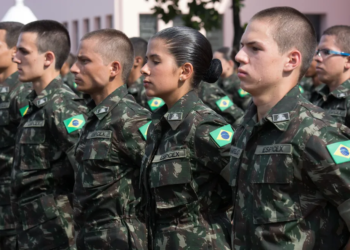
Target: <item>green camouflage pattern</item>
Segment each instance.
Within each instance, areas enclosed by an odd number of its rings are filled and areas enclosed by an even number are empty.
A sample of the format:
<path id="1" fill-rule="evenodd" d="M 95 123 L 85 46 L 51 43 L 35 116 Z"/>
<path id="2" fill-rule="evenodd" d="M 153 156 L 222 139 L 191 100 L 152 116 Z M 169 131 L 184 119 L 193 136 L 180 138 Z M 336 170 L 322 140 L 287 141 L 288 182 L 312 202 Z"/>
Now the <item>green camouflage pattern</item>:
<path id="1" fill-rule="evenodd" d="M 227 123 L 231 124 L 233 127 L 237 127 L 240 123 L 244 114 L 244 113 L 241 108 L 240 108 L 235 104 L 233 102 L 232 106 L 227 107 L 226 109 L 222 110 L 217 103 L 217 101 L 223 98 L 228 95 L 220 88 L 215 84 L 205 83 L 207 82 L 202 82 L 197 90 L 198 96 L 203 102 L 205 104 L 210 108 L 220 115 L 225 119 Z"/>
<path id="2" fill-rule="evenodd" d="M 75 82 L 75 77 L 73 73 L 69 72 L 68 74 L 61 78 L 63 82 L 66 85 L 80 98 L 84 99 L 86 104 L 91 100 L 91 99 L 90 95 L 84 93 L 77 90 L 77 86 Z"/>
<path id="3" fill-rule="evenodd" d="M 231 100 L 240 108 L 244 111 L 247 109 L 251 101 L 251 97 L 248 93 L 244 95 L 240 94 L 241 93 L 240 80 L 236 74 L 233 74 L 229 77 L 224 79 L 220 78 L 216 84 L 226 93 L 227 93 Z"/>
<path id="4" fill-rule="evenodd" d="M 16 235 L 10 235 L 12 236 L 7 235 L 9 236 L 4 236 L 0 237 L 0 249 L 3 250 L 18 250 L 17 247 L 16 243 L 17 243 L 16 239 Z"/>
<path id="5" fill-rule="evenodd" d="M 348 162 L 336 165 L 326 146 L 341 141 L 348 141 L 350 137 L 350 129 L 336 122 L 321 109 L 313 105 L 304 98 L 296 86 L 268 112 L 266 116 L 258 122 L 257 117 L 257 107 L 253 104 L 249 107 L 242 123 L 235 132 L 230 153 L 230 182 L 233 192 L 233 249 L 245 250 L 295 249 L 311 250 L 342 249 L 349 239 L 349 231 L 344 221 L 339 215 L 340 206 L 349 206 L 350 200 L 350 159 L 346 156 Z"/>
<path id="6" fill-rule="evenodd" d="M 38 96 L 34 90 L 27 96 L 29 103 L 28 113 L 21 120 L 16 137 L 16 144 L 11 177 L 11 200 L 16 220 L 17 228 L 18 245 L 19 249 L 74 249 L 74 242 L 72 196 L 74 181 L 74 169 L 76 165 L 74 154 L 74 146 L 79 137 L 79 130 L 68 133 L 63 121 L 79 114 L 86 115 L 87 108 L 82 105 L 83 101 L 68 88 L 63 83 L 60 79 L 54 79 Z"/>
<path id="7" fill-rule="evenodd" d="M 312 103 L 322 108 L 338 122 L 347 126 L 350 127 L 350 80 L 347 80 L 336 88 L 331 93 L 328 86 L 324 85 L 318 89 L 316 96 L 312 98 Z"/>
<path id="8" fill-rule="evenodd" d="M 225 250 L 230 248 L 230 231 L 231 223 L 226 213 L 232 206 L 232 194 L 228 182 L 229 173 L 226 167 L 229 161 L 229 155 L 230 143 L 222 147 L 218 146 L 209 133 L 226 125 L 226 121 L 203 103 L 194 91 L 190 91 L 173 105 L 169 111 L 165 105 L 152 114 L 152 122 L 149 127 L 145 155 L 142 161 L 141 178 L 143 193 L 142 199 L 145 206 L 149 245 L 149 249 L 194 249 L 198 250 L 211 249 Z"/>
<path id="9" fill-rule="evenodd" d="M 303 77 L 298 84 L 302 87 L 303 91 L 302 95 L 308 100 L 310 100 L 311 94 L 314 88 L 313 81 L 311 77 Z"/>
<path id="10" fill-rule="evenodd" d="M 151 111 L 150 108 L 147 103 L 149 99 L 148 98 L 146 94 L 146 91 L 143 85 L 144 76 L 142 76 L 136 80 L 133 84 L 128 87 L 128 93 L 133 96 L 136 102 L 143 107 Z"/>
<path id="11" fill-rule="evenodd" d="M 31 92 L 31 83 L 23 83 L 18 80 L 18 72 L 15 72 L 3 82 L 0 85 L 0 216 L 0 241 L 5 243 L 12 240 L 8 241 L 6 236 L 16 234 L 16 228 L 11 206 L 10 195 L 11 169 L 13 161 L 13 157 L 15 146 L 15 138 L 18 126 L 20 122 L 21 116 L 19 109 L 29 104 L 25 97 Z M 1 247 L 0 249 L 7 249 Z"/>
<path id="12" fill-rule="evenodd" d="M 321 89 L 326 85 L 324 84 L 321 83 L 321 84 L 315 87 L 313 87 L 313 90 L 312 88 L 309 100 L 312 104 L 313 103 L 319 99 L 320 98 L 320 94 L 319 93 Z"/>
<path id="13" fill-rule="evenodd" d="M 86 124 L 76 148 L 76 156 L 79 166 L 77 170 L 74 192 L 74 220 L 79 233 L 76 244 L 79 250 L 128 249 L 147 249 L 147 232 L 143 217 L 140 211 L 141 194 L 139 180 L 140 168 L 146 142 L 139 129 L 150 121 L 150 112 L 138 105 L 128 93 L 126 84 L 117 89 L 99 104 L 96 106 L 94 102 L 89 103 L 90 110 Z"/>

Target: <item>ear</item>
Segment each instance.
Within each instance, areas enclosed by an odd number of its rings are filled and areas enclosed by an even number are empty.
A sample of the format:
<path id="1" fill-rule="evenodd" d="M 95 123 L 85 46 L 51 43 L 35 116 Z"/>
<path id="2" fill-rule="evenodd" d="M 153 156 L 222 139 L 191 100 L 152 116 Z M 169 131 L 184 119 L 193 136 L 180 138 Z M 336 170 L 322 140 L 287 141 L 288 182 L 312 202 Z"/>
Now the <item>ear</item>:
<path id="1" fill-rule="evenodd" d="M 15 56 L 17 49 L 17 47 L 15 46 L 11 48 L 11 52 L 12 58 Z"/>
<path id="2" fill-rule="evenodd" d="M 346 70 L 350 69 L 350 56 L 346 56 L 348 57 L 345 57 L 345 63 L 344 67 Z"/>
<path id="3" fill-rule="evenodd" d="M 230 66 L 230 67 L 234 67 L 234 63 L 233 60 L 229 60 L 228 62 Z"/>
<path id="4" fill-rule="evenodd" d="M 180 73 L 179 79 L 182 79 L 179 81 L 186 81 L 187 79 L 191 79 L 191 78 L 193 74 L 193 67 L 191 63 L 184 63 L 186 64 L 182 65 Z"/>
<path id="5" fill-rule="evenodd" d="M 140 64 L 142 67 L 143 63 L 143 58 L 140 56 L 136 56 L 134 59 L 134 67 L 138 67 Z"/>
<path id="6" fill-rule="evenodd" d="M 284 71 L 289 72 L 290 72 L 297 68 L 298 67 L 300 67 L 302 62 L 302 56 L 299 50 L 293 50 L 289 52 L 288 53 L 286 58 L 286 62 L 284 66 Z"/>
<path id="7" fill-rule="evenodd" d="M 53 52 L 49 51 L 45 53 L 44 66 L 47 67 L 48 67 L 55 63 L 55 56 Z"/>
<path id="8" fill-rule="evenodd" d="M 121 63 L 118 61 L 113 61 L 110 65 L 110 77 L 113 78 L 117 76 L 122 74 L 122 70 Z"/>

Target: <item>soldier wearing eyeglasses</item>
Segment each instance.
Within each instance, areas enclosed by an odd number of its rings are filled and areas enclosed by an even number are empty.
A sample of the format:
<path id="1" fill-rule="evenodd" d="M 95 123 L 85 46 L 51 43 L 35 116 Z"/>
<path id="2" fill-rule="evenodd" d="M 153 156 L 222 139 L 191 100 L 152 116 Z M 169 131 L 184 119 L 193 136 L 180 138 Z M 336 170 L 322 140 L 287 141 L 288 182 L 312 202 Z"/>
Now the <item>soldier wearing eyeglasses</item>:
<path id="1" fill-rule="evenodd" d="M 350 26 L 339 25 L 328 28 L 322 35 L 318 49 L 315 56 L 315 60 L 317 61 L 316 71 L 320 81 L 325 84 L 323 87 L 319 88 L 316 94 L 311 98 L 311 102 L 326 110 L 329 114 L 339 122 L 350 128 L 350 45 Z"/>

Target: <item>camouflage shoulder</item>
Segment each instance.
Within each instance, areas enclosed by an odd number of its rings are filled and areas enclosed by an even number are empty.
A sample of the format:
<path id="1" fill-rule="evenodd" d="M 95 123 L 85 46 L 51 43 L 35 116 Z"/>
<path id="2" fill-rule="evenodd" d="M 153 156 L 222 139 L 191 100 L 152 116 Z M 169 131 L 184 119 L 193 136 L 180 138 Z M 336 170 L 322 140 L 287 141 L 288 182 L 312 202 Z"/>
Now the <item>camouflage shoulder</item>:
<path id="1" fill-rule="evenodd" d="M 330 126 L 333 127 L 337 127 L 341 124 L 339 124 L 329 115 L 325 112 L 325 110 L 311 103 L 307 102 L 303 102 L 302 104 L 301 102 L 302 109 L 301 107 L 299 117 L 302 119 L 311 119 L 314 121 L 312 126 L 317 126 L 319 130 L 320 129 L 324 127 Z"/>
<path id="2" fill-rule="evenodd" d="M 121 102 L 124 103 L 125 106 L 131 110 L 136 114 L 144 115 L 149 116 L 151 115 L 151 112 L 145 108 L 143 107 L 139 104 L 133 99 L 129 97 L 126 97 L 122 98 Z"/>

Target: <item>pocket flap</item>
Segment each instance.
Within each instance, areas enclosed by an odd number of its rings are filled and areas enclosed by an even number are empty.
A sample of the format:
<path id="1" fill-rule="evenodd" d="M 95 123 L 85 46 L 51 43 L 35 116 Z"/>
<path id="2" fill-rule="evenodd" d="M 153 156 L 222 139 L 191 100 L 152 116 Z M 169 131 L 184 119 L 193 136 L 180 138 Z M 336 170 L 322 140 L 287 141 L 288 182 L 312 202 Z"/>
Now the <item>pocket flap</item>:
<path id="1" fill-rule="evenodd" d="M 20 144 L 41 144 L 45 142 L 45 131 L 43 128 L 39 127 L 26 127 L 26 125 L 25 124 L 20 140 Z"/>
<path id="2" fill-rule="evenodd" d="M 99 131 L 90 132 L 87 137 L 85 150 L 84 148 L 83 160 L 100 160 L 109 159 L 109 154 L 111 146 L 112 131 L 104 130 L 97 130 Z"/>
<path id="3" fill-rule="evenodd" d="M 54 198 L 53 195 L 48 195 L 37 199 L 29 203 L 24 204 L 20 205 L 19 209 L 23 227 L 23 230 L 27 230 L 40 224 L 44 223 L 44 222 L 57 217 L 58 213 L 56 203 Z"/>

